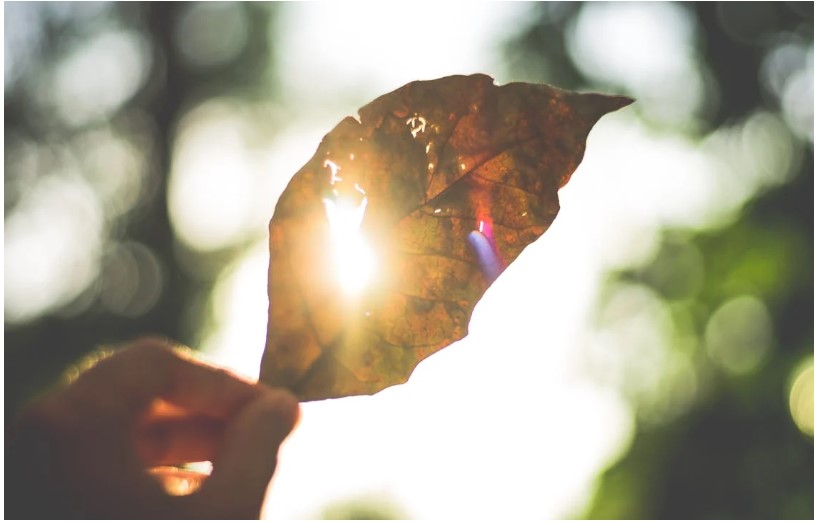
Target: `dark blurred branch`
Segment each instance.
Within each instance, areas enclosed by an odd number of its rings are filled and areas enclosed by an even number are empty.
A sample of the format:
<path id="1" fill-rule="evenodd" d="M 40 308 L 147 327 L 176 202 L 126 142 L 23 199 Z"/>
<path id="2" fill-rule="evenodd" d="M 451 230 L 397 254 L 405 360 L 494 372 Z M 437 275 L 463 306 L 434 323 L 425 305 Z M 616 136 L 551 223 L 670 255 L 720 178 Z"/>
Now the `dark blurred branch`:
<path id="1" fill-rule="evenodd" d="M 191 84 L 181 64 L 173 42 L 174 28 L 184 4 L 157 2 L 145 4 L 147 29 L 153 44 L 153 68 L 149 75 L 152 98 L 147 105 L 148 112 L 152 115 L 155 127 L 155 144 L 152 177 L 155 185 L 150 200 L 129 225 L 128 236 L 150 248 L 156 254 L 164 268 L 166 277 L 162 294 L 157 303 L 143 320 L 155 332 L 183 342 L 190 342 L 184 335 L 180 320 L 187 305 L 193 283 L 174 260 L 175 240 L 170 220 L 168 205 L 168 184 L 172 158 L 173 132 Z"/>

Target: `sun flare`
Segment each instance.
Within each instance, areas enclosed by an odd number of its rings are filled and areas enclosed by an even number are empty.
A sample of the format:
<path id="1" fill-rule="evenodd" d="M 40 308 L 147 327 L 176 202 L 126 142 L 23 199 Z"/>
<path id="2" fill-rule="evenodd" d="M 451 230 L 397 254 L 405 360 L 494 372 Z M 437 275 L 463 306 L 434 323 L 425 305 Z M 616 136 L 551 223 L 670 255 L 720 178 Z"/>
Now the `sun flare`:
<path id="1" fill-rule="evenodd" d="M 331 264 L 338 284 L 345 295 L 350 296 L 358 296 L 371 281 L 376 265 L 376 260 L 374 253 L 360 229 L 368 201 L 363 190 L 356 186 L 357 191 L 361 194 L 360 202 L 356 203 L 347 198 L 323 199 L 330 227 L 331 237 Z"/>

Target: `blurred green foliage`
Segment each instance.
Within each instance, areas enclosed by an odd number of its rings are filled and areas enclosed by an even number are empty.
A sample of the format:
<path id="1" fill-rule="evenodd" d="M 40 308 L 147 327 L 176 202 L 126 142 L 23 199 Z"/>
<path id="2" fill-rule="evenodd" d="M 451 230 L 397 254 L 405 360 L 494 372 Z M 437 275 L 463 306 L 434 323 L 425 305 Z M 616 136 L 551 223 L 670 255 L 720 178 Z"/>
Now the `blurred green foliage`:
<path id="1" fill-rule="evenodd" d="M 812 173 L 805 170 L 788 185 L 762 195 L 746 207 L 737 221 L 721 229 L 697 232 L 683 244 L 697 249 L 705 275 L 696 292 L 680 297 L 676 279 L 666 279 L 665 274 L 679 275 L 682 282 L 689 276 L 683 255 L 679 255 L 676 231 L 667 232 L 661 249 L 648 265 L 620 273 L 612 279 L 611 286 L 640 282 L 656 290 L 666 300 L 674 302 L 675 327 L 697 340 L 691 347 L 699 375 L 706 389 L 689 410 L 670 422 L 656 426 L 642 422 L 628 454 L 600 478 L 596 498 L 586 516 L 590 518 L 707 519 L 763 518 L 768 519 L 810 519 L 813 514 L 813 439 L 799 432 L 791 420 L 788 405 L 788 381 L 797 364 L 813 352 L 813 322 Z M 774 335 L 773 346 L 757 367 L 737 374 L 718 366 L 706 352 L 705 330 L 718 306 L 747 293 L 767 303 Z M 742 330 L 753 326 L 741 323 Z"/>
<path id="2" fill-rule="evenodd" d="M 631 395 L 624 384 L 622 390 L 635 404 L 639 420 L 632 445 L 622 458 L 599 477 L 594 500 L 582 517 L 597 519 L 671 519 L 814 518 L 814 437 L 799 432 L 789 412 L 789 386 L 797 366 L 813 355 L 813 209 L 813 138 L 799 139 L 794 160 L 796 171 L 786 183 L 757 194 L 727 223 L 711 229 L 666 229 L 655 255 L 642 266 L 623 268 L 610 276 L 601 306 L 603 311 L 619 293 L 635 288 L 647 289 L 670 312 L 669 349 L 693 364 L 693 398 L 672 415 L 656 418 L 647 412 L 654 397 L 645 400 Z M 761 110 L 781 113 L 781 101 L 764 88 L 763 64 L 776 43 L 800 35 L 813 43 L 813 3 L 683 3 L 698 31 L 698 58 L 714 83 L 695 131 L 680 131 L 699 141 L 719 127 L 733 123 Z M 627 92 L 627 83 L 606 86 L 585 77 L 563 52 L 573 16 L 582 6 L 543 4 L 540 9 L 541 20 L 513 44 L 510 51 L 520 59 L 513 63 L 531 78 L 578 88 L 606 88 Z M 660 391 L 669 403 L 678 392 L 667 382 Z M 601 326 L 612 325 L 601 314 Z M 770 333 L 765 331 L 767 313 Z"/>

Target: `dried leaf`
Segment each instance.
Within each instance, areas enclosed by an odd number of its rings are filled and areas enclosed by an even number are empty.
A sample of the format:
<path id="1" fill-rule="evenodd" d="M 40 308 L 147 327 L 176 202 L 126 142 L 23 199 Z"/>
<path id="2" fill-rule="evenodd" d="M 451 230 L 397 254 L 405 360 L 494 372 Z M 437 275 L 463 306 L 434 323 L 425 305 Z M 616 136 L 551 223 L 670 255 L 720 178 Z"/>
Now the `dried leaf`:
<path id="1" fill-rule="evenodd" d="M 582 159 L 587 135 L 600 116 L 633 102 L 629 98 L 568 92 L 550 86 L 519 83 L 496 86 L 488 75 L 472 75 L 413 82 L 366 105 L 359 111 L 360 120 L 347 116 L 324 138 L 311 160 L 297 172 L 278 201 L 270 226 L 269 311 L 267 342 L 261 369 L 261 381 L 289 388 L 304 401 L 371 393 L 406 381 L 419 361 L 466 335 L 472 310 L 494 279 L 530 243 L 544 233 L 559 211 L 557 190 L 565 184 Z"/>

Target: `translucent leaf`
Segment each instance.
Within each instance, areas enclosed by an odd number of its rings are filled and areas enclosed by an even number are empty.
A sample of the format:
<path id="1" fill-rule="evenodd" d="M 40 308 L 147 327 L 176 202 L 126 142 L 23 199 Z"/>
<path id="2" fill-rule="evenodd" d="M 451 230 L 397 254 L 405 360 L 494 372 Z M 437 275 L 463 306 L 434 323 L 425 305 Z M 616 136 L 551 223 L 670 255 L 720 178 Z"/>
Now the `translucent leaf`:
<path id="1" fill-rule="evenodd" d="M 360 120 L 348 116 L 326 135 L 311 160 L 295 174 L 278 202 L 270 224 L 269 315 L 267 342 L 261 368 L 261 381 L 289 388 L 304 401 L 371 393 L 406 381 L 418 362 L 466 335 L 471 312 L 490 284 L 525 247 L 544 233 L 559 211 L 557 192 L 569 179 L 583 157 L 587 135 L 600 116 L 632 103 L 631 98 L 568 92 L 550 86 L 518 83 L 496 86 L 486 74 L 414 82 L 374 100 L 359 111 Z"/>

